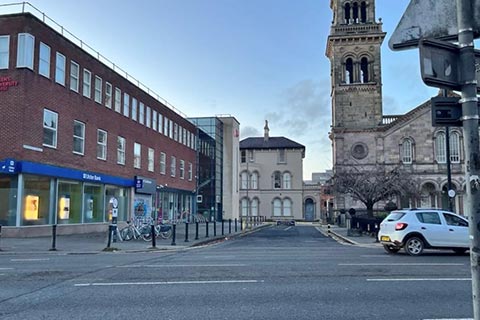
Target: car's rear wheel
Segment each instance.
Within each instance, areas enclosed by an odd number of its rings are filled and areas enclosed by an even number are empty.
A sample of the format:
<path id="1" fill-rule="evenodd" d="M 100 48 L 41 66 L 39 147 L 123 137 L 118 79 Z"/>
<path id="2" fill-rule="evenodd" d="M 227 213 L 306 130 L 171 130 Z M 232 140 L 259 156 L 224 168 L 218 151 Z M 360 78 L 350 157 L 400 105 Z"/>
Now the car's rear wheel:
<path id="1" fill-rule="evenodd" d="M 415 237 L 410 237 L 405 243 L 405 244 L 404 248 L 406 253 L 412 256 L 417 256 L 421 255 L 423 251 L 425 246 L 424 242 L 421 238 L 417 237 L 413 236 Z"/>
<path id="2" fill-rule="evenodd" d="M 452 250 L 455 252 L 455 253 L 460 255 L 465 253 L 467 250 L 466 248 L 456 248 Z"/>
<path id="3" fill-rule="evenodd" d="M 384 248 L 386 252 L 390 254 L 394 254 L 398 252 L 400 249 L 400 248 L 390 245 L 383 245 Z"/>

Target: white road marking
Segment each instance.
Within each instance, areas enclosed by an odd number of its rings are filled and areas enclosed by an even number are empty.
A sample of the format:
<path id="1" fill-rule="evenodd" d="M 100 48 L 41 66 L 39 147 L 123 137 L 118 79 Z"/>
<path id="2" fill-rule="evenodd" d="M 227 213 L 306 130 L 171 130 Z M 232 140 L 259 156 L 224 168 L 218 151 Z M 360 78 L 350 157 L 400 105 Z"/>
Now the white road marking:
<path id="1" fill-rule="evenodd" d="M 89 283 L 73 284 L 77 287 L 98 286 L 127 286 L 132 285 L 136 286 L 143 285 L 170 285 L 193 284 L 220 284 L 243 283 L 260 283 L 265 281 L 263 280 L 213 280 L 209 281 L 174 281 L 152 282 L 126 282 L 104 283 Z"/>
<path id="2" fill-rule="evenodd" d="M 117 266 L 117 268 L 135 268 L 139 267 L 150 268 L 157 268 L 180 267 L 178 268 L 185 267 L 243 267 L 248 266 L 245 264 L 178 264 L 174 265 L 129 265 Z"/>
<path id="3" fill-rule="evenodd" d="M 339 266 L 463 266 L 466 264 L 458 263 L 340 263 Z"/>
<path id="4" fill-rule="evenodd" d="M 0 268 L 0 270 L 13 270 L 13 268 Z"/>
<path id="5" fill-rule="evenodd" d="M 283 230 L 285 231 L 289 230 L 293 227 L 291 226 L 290 226 L 285 229 Z"/>
<path id="6" fill-rule="evenodd" d="M 23 262 L 40 261 L 47 261 L 51 259 L 48 258 L 32 258 L 28 259 L 11 259 L 12 262 Z"/>
<path id="7" fill-rule="evenodd" d="M 472 318 L 438 318 L 436 319 L 422 319 L 425 320 L 475 320 Z"/>
<path id="8" fill-rule="evenodd" d="M 399 281 L 397 282 L 404 281 L 471 281 L 471 278 L 392 278 L 390 279 L 385 278 L 381 279 L 367 279 L 367 281 L 376 282 L 392 282 Z"/>

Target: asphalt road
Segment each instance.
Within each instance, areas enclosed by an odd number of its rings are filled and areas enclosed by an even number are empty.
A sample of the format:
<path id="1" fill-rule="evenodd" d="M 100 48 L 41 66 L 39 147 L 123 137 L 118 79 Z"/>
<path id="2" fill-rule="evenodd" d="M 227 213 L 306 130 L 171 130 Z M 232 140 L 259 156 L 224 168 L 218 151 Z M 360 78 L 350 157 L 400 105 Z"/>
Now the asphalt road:
<path id="1" fill-rule="evenodd" d="M 312 226 L 273 226 L 243 237 L 204 247 L 168 253 L 157 252 L 145 253 L 106 253 L 86 255 L 0 255 L 0 319 L 240 319 L 455 319 L 472 318 L 470 268 L 468 255 L 459 256 L 449 252 L 434 252 L 418 257 L 411 257 L 403 254 L 387 255 L 382 248 L 367 248 L 342 244 L 324 236 Z"/>

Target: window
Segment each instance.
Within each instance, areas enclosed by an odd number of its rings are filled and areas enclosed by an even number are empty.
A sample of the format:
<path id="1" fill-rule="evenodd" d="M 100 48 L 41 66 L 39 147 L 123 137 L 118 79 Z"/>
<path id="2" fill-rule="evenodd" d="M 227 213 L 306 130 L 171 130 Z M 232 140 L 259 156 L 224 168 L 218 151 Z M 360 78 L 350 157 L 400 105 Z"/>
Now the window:
<path id="1" fill-rule="evenodd" d="M 104 160 L 106 160 L 107 154 L 107 132 L 103 130 L 99 129 L 97 131 L 97 159 Z"/>
<path id="2" fill-rule="evenodd" d="M 283 200 L 283 215 L 286 216 L 292 216 L 292 204 L 291 200 L 287 198 Z"/>
<path id="3" fill-rule="evenodd" d="M 278 152 L 278 163 L 286 163 L 286 154 L 285 149 L 279 149 Z"/>
<path id="4" fill-rule="evenodd" d="M 283 189 L 290 189 L 292 188 L 291 175 L 289 172 L 285 172 L 284 174 L 283 172 Z"/>
<path id="5" fill-rule="evenodd" d="M 241 201 L 241 215 L 246 217 L 247 215 L 248 217 L 248 200 L 247 198 L 243 198 Z"/>
<path id="6" fill-rule="evenodd" d="M 116 87 L 115 90 L 115 95 L 114 100 L 115 98 L 115 103 L 114 110 L 119 113 L 121 113 L 121 91 L 120 89 Z"/>
<path id="7" fill-rule="evenodd" d="M 460 163 L 460 140 L 458 132 L 452 132 L 449 137 L 450 143 L 450 159 L 451 163 Z"/>
<path id="8" fill-rule="evenodd" d="M 443 213 L 443 215 L 446 221 L 447 225 L 453 226 L 468 227 L 468 223 L 462 219 L 458 217 L 451 214 L 445 213 Z"/>
<path id="9" fill-rule="evenodd" d="M 72 61 L 71 60 L 70 69 L 70 89 L 73 91 L 78 92 L 79 88 L 79 70 L 80 70 L 79 66 L 76 62 Z"/>
<path id="10" fill-rule="evenodd" d="M 281 173 L 277 171 L 275 172 L 274 173 L 273 178 L 274 182 L 273 180 L 274 189 L 280 189 L 282 184 L 281 183 Z"/>
<path id="11" fill-rule="evenodd" d="M 56 148 L 57 146 L 57 140 L 58 118 L 58 114 L 54 112 L 44 108 L 43 125 L 43 144 L 44 146 Z"/>
<path id="12" fill-rule="evenodd" d="M 171 176 L 174 177 L 176 176 L 176 158 L 173 156 L 171 156 Z"/>
<path id="13" fill-rule="evenodd" d="M 251 216 L 258 216 L 258 206 L 259 202 L 258 198 L 254 198 L 251 202 Z"/>
<path id="14" fill-rule="evenodd" d="M 412 143 L 410 139 L 404 139 L 404 140 L 401 146 L 401 155 L 402 163 L 406 164 L 410 164 L 412 163 L 413 153 Z"/>
<path id="15" fill-rule="evenodd" d="M 84 153 L 85 130 L 85 124 L 82 122 L 76 120 L 74 121 L 73 132 L 73 152 L 79 154 L 83 155 Z"/>
<path id="16" fill-rule="evenodd" d="M 173 139 L 176 141 L 178 141 L 178 127 L 177 123 L 174 123 Z"/>
<path id="17" fill-rule="evenodd" d="M 117 139 L 117 164 L 125 165 L 125 157 L 126 143 L 126 139 L 120 136 L 118 136 Z"/>
<path id="18" fill-rule="evenodd" d="M 44 76 L 48 78 L 50 78 L 50 59 L 51 51 L 50 47 L 42 42 L 40 42 L 39 61 L 39 74 Z M 1 46 L 1 36 L 0 39 L 0 69 L 1 67 L 1 51 L 2 53 Z"/>
<path id="19" fill-rule="evenodd" d="M 187 130 L 184 128 L 182 128 L 182 141 L 184 145 L 187 145 Z"/>
<path id="20" fill-rule="evenodd" d="M 91 98 L 91 73 L 89 70 L 85 69 L 84 68 L 83 75 L 83 96 L 88 97 L 86 98 Z"/>
<path id="21" fill-rule="evenodd" d="M 152 127 L 151 126 L 151 108 L 147 106 L 146 109 L 146 118 L 145 123 L 148 128 Z"/>
<path id="22" fill-rule="evenodd" d="M 441 221 L 439 216 L 437 212 L 417 212 L 416 215 L 419 221 L 423 223 L 430 224 L 441 224 Z"/>
<path id="23" fill-rule="evenodd" d="M 143 103 L 141 102 L 140 101 L 139 108 L 139 122 L 140 124 L 144 124 L 144 120 L 145 114 L 144 116 L 145 111 L 145 107 Z"/>
<path id="24" fill-rule="evenodd" d="M 346 61 L 345 66 L 345 83 L 347 84 L 351 84 L 354 82 L 353 73 L 353 60 L 350 58 L 349 57 Z"/>
<path id="25" fill-rule="evenodd" d="M 126 117 L 130 117 L 130 98 L 129 94 L 125 93 L 124 92 L 123 101 L 123 115 Z"/>
<path id="26" fill-rule="evenodd" d="M 185 170 L 185 162 L 184 160 L 180 160 L 180 169 L 179 167 L 180 173 L 180 179 L 184 179 L 185 175 L 184 176 Z"/>
<path id="27" fill-rule="evenodd" d="M 162 114 L 158 113 L 158 131 L 159 133 L 163 133 L 163 118 Z"/>
<path id="28" fill-rule="evenodd" d="M 160 172 L 161 174 L 165 174 L 166 172 L 166 154 L 163 152 L 161 152 L 160 155 Z"/>
<path id="29" fill-rule="evenodd" d="M 254 154 L 253 150 L 248 150 L 248 161 L 250 162 L 254 162 Z"/>
<path id="30" fill-rule="evenodd" d="M 111 109 L 112 107 L 112 85 L 108 82 L 106 82 L 105 89 L 105 105 L 106 107 Z"/>
<path id="31" fill-rule="evenodd" d="M 188 181 L 192 181 L 193 177 L 193 167 L 192 163 L 189 162 L 188 165 Z"/>
<path id="32" fill-rule="evenodd" d="M 258 174 L 257 172 L 253 172 L 251 176 L 251 189 L 258 189 Z"/>
<path id="33" fill-rule="evenodd" d="M 241 189 L 248 189 L 248 173 L 249 172 L 245 171 L 241 173 Z"/>
<path id="34" fill-rule="evenodd" d="M 102 84 L 103 82 L 101 78 L 97 76 L 95 76 L 95 87 L 94 98 L 95 102 L 99 103 L 100 105 L 102 102 Z"/>
<path id="35" fill-rule="evenodd" d="M 169 120 L 169 138 L 172 139 L 173 139 L 173 121 L 171 120 Z"/>
<path id="36" fill-rule="evenodd" d="M 8 69 L 9 65 L 9 46 L 10 38 L 7 34 L 7 36 L 0 36 L 0 69 Z"/>
<path id="37" fill-rule="evenodd" d="M 241 150 L 241 163 L 246 163 L 246 150 Z"/>
<path id="38" fill-rule="evenodd" d="M 435 157 L 437 162 L 440 163 L 446 163 L 446 146 L 445 141 L 446 141 L 444 132 L 439 132 L 436 137 L 435 146 Z"/>
<path id="39" fill-rule="evenodd" d="M 369 74 L 368 70 L 369 66 L 368 59 L 365 57 L 364 56 L 361 60 L 360 67 L 360 79 L 362 83 L 368 83 L 369 81 Z"/>
<path id="40" fill-rule="evenodd" d="M 132 112 L 131 116 L 132 120 L 137 121 L 137 99 L 132 97 Z"/>
<path id="41" fill-rule="evenodd" d="M 56 54 L 56 66 L 55 79 L 56 83 L 63 85 L 65 85 L 65 71 L 66 61 L 65 56 L 58 52 Z"/>
<path id="42" fill-rule="evenodd" d="M 141 146 L 139 143 L 135 143 L 134 146 L 134 168 L 140 169 L 141 167 Z"/>
<path id="43" fill-rule="evenodd" d="M 150 148 L 148 148 L 148 171 L 153 172 L 154 170 L 154 149 Z"/>
<path id="44" fill-rule="evenodd" d="M 281 216 L 282 214 L 282 203 L 280 199 L 276 198 L 273 202 L 273 215 L 276 216 Z"/>
<path id="45" fill-rule="evenodd" d="M 152 116 L 152 129 L 156 131 L 158 130 L 157 118 L 158 114 L 157 111 L 153 110 L 151 111 L 153 111 Z"/>
<path id="46" fill-rule="evenodd" d="M 169 133 L 168 127 L 169 121 L 167 117 L 164 117 L 164 126 L 163 130 L 164 128 L 163 132 L 165 136 L 168 136 L 168 131 Z"/>
<path id="47" fill-rule="evenodd" d="M 19 33 L 18 36 L 17 59 L 17 67 L 21 68 L 24 67 L 29 68 L 33 70 L 34 48 L 34 36 L 27 33 Z"/>

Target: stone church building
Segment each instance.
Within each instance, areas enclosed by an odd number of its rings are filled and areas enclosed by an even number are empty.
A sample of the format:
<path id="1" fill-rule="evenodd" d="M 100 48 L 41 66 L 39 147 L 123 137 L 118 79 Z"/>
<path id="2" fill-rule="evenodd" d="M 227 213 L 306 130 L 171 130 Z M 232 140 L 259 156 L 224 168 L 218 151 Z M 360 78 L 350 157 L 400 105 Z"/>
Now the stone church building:
<path id="1" fill-rule="evenodd" d="M 413 207 L 426 207 L 449 208 L 447 180 L 447 136 L 450 142 L 451 188 L 457 193 L 453 199 L 453 210 L 463 215 L 464 173 L 464 156 L 462 128 L 452 127 L 432 127 L 430 99 L 403 115 L 383 115 L 381 46 L 386 35 L 383 31 L 381 20 L 377 21 L 375 15 L 375 0 L 362 1 L 350 0 L 330 0 L 330 6 L 333 13 L 333 19 L 327 43 L 326 54 L 331 64 L 331 90 L 332 124 L 330 135 L 333 149 L 333 167 L 334 173 L 353 166 L 360 169 L 381 166 L 388 168 L 401 167 L 412 174 L 417 181 L 419 198 L 415 199 L 394 198 L 390 199 L 400 208 Z M 354 208 L 366 208 L 362 203 L 345 195 L 336 194 L 334 206 L 336 210 Z M 385 202 L 376 204 L 376 209 L 383 209 Z"/>

